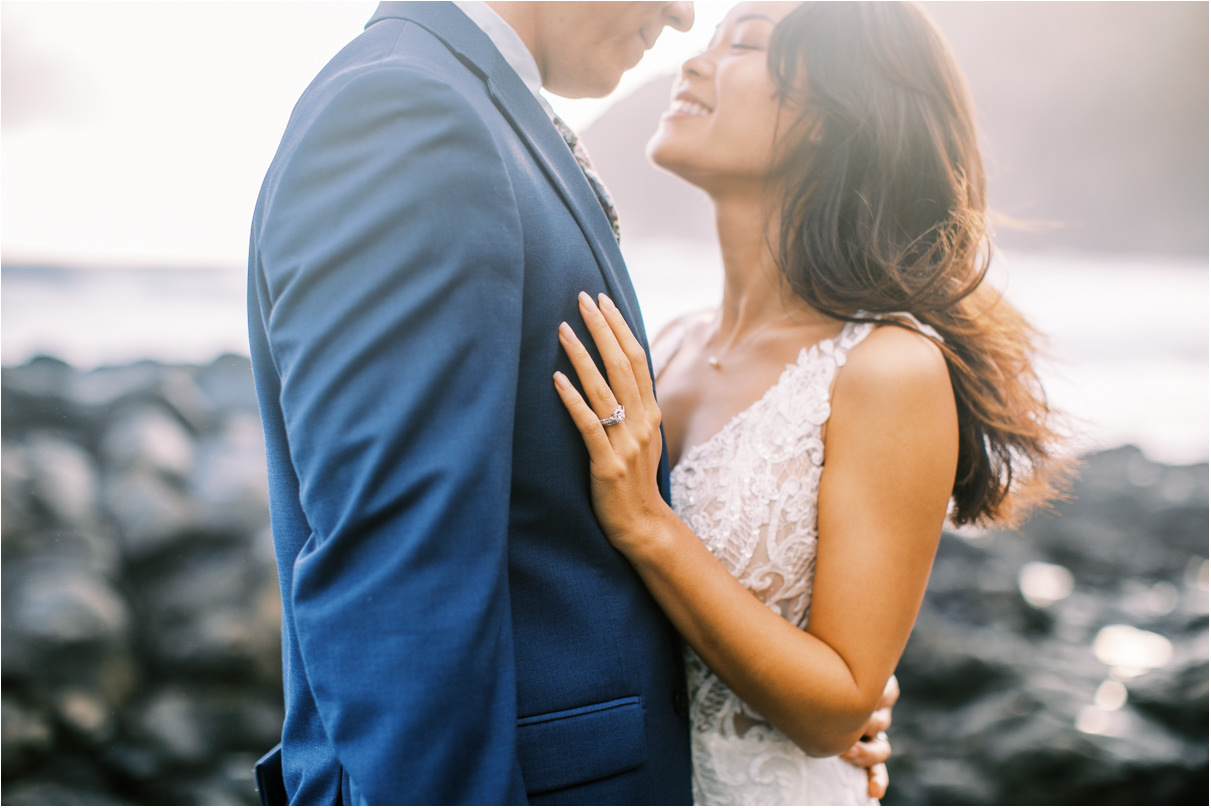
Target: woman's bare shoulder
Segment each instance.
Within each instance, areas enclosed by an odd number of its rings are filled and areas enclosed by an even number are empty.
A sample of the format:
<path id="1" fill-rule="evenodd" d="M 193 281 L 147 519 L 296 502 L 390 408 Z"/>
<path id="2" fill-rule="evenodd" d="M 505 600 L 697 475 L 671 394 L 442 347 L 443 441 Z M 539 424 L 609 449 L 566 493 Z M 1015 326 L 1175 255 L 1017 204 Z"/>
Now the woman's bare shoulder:
<path id="1" fill-rule="evenodd" d="M 894 406 L 910 407 L 937 401 L 939 397 L 952 398 L 953 394 L 947 361 L 941 348 L 934 339 L 921 332 L 890 324 L 882 324 L 851 351 L 843 373 L 839 374 L 834 398 L 843 403 L 850 401 L 857 403 L 864 408 L 882 401 Z"/>

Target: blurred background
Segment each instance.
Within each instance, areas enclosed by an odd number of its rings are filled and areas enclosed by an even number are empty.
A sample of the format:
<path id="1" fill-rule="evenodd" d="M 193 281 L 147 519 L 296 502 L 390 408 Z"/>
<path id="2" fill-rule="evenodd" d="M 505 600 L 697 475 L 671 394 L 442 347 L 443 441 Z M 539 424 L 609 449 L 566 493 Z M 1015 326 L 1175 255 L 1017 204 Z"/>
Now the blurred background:
<path id="1" fill-rule="evenodd" d="M 277 586 L 267 519 L 262 445 L 248 365 L 243 295 L 248 226 L 257 192 L 294 102 L 311 78 L 374 12 L 373 2 L 6 2 L 0 3 L 0 356 L 2 360 L 3 694 L 2 799 L 7 804 L 229 804 L 255 801 L 248 767 L 275 739 L 281 720 Z M 948 39 L 970 82 L 983 135 L 999 248 L 993 279 L 1049 339 L 1044 379 L 1054 405 L 1070 413 L 1085 467 L 1071 500 L 1013 533 L 947 532 L 917 629 L 899 671 L 904 692 L 894 725 L 891 804 L 1066 803 L 1207 804 L 1208 390 L 1208 6 L 1203 3 L 947 3 L 923 3 Z M 707 199 L 649 165 L 643 155 L 680 63 L 703 46 L 730 3 L 699 2 L 693 32 L 667 33 L 608 100 L 550 100 L 581 133 L 620 210 L 624 251 L 652 334 L 682 310 L 713 305 L 722 283 Z"/>

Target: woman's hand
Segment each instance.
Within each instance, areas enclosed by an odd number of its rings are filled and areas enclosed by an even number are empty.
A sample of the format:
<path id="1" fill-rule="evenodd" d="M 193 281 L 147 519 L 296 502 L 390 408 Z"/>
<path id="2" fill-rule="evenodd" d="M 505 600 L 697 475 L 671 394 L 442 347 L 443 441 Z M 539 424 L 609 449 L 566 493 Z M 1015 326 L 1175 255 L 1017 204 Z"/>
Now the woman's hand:
<path id="1" fill-rule="evenodd" d="M 880 800 L 885 796 L 889 783 L 889 777 L 886 764 L 891 754 L 891 747 L 885 731 L 891 726 L 891 712 L 900 695 L 900 691 L 897 678 L 893 674 L 888 680 L 883 693 L 872 715 L 863 729 L 862 738 L 840 757 L 853 765 L 866 770 L 868 778 L 868 796 Z"/>
<path id="2" fill-rule="evenodd" d="M 650 539 L 654 522 L 673 515 L 659 492 L 657 478 L 662 451 L 661 414 L 656 402 L 646 354 L 612 301 L 603 294 L 599 306 L 583 291 L 579 297 L 580 312 L 606 367 L 608 383 L 581 342 L 567 323 L 560 324 L 559 337 L 586 393 L 583 398 L 563 373 L 554 373 L 556 389 L 581 434 L 590 455 L 591 489 L 595 513 L 609 541 L 630 558 L 641 548 L 645 536 Z M 602 425 L 621 405 L 626 417 L 617 423 Z"/>

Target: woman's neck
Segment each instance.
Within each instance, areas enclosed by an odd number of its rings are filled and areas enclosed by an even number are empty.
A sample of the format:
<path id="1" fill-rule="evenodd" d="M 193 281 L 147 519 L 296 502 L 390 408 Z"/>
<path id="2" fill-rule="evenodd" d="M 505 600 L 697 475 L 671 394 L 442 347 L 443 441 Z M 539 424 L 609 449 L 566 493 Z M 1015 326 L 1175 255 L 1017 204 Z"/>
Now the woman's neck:
<path id="1" fill-rule="evenodd" d="M 786 320 L 790 323 L 809 322 L 821 316 L 788 287 L 778 268 L 774 252 L 777 234 L 771 233 L 766 209 L 759 195 L 712 195 L 715 208 L 716 224 L 724 271 L 724 284 L 716 345 L 720 347 L 734 344 L 757 329 L 767 327 L 778 319 Z"/>

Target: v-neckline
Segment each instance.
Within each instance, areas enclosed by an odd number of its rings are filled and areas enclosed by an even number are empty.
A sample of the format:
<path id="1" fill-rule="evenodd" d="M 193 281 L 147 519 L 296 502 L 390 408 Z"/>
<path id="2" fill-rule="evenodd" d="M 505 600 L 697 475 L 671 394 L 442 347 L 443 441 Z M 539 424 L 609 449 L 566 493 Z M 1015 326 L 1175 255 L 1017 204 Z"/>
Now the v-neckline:
<path id="1" fill-rule="evenodd" d="M 810 345 L 801 347 L 794 362 L 787 363 L 776 381 L 765 390 L 761 396 L 733 415 L 715 432 L 705 439 L 683 449 L 676 463 L 669 468 L 671 473 L 682 467 L 691 456 L 715 442 L 734 428 L 736 424 L 762 405 L 775 391 L 782 387 L 794 373 L 802 368 L 809 359 L 818 355 L 823 344 L 832 341 L 840 341 L 847 331 L 856 325 L 854 321 L 845 322 L 840 331 L 832 337 L 825 337 Z M 677 347 L 665 362 L 666 368 L 679 351 L 688 332 L 688 326 Z"/>

